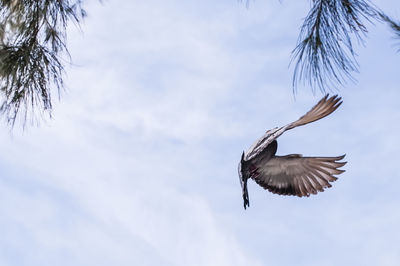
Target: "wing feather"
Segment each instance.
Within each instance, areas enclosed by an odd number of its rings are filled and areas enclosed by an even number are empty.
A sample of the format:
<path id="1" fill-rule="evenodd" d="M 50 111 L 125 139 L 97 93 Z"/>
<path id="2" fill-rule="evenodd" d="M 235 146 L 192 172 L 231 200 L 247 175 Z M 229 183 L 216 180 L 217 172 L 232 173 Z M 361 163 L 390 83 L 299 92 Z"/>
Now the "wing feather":
<path id="1" fill-rule="evenodd" d="M 245 160 L 248 161 L 254 158 L 258 155 L 271 143 L 275 140 L 287 130 L 313 122 L 318 120 L 330 114 L 336 110 L 342 103 L 341 98 L 336 95 L 329 98 L 329 94 L 327 94 L 308 112 L 297 120 L 285 126 L 281 127 L 277 127 L 273 129 L 269 130 L 258 140 L 253 144 L 245 154 Z"/>
<path id="2" fill-rule="evenodd" d="M 344 172 L 344 170 L 338 169 L 346 164 L 346 162 L 340 162 L 345 156 L 331 157 L 303 157 L 300 155 L 289 155 L 287 156 L 275 156 L 273 157 L 263 165 L 256 165 L 258 174 L 250 177 L 256 181 L 256 183 L 273 193 L 283 195 L 295 195 L 300 197 L 307 196 L 307 197 L 311 194 L 316 194 L 331 186 L 330 182 L 334 182 L 338 178 L 333 175 L 338 175 Z"/>
<path id="3" fill-rule="evenodd" d="M 305 181 L 307 188 L 308 191 L 312 194 L 317 194 L 317 189 L 315 188 L 314 187 L 309 178 L 304 178 L 303 180 Z"/>
<path id="4" fill-rule="evenodd" d="M 338 97 L 338 95 L 335 95 L 329 98 L 329 94 L 328 94 L 320 100 L 312 109 L 303 116 L 296 121 L 290 124 L 287 130 L 291 129 L 295 127 L 304 125 L 318 120 L 324 117 L 325 117 L 333 112 L 342 104 L 341 97 Z"/>

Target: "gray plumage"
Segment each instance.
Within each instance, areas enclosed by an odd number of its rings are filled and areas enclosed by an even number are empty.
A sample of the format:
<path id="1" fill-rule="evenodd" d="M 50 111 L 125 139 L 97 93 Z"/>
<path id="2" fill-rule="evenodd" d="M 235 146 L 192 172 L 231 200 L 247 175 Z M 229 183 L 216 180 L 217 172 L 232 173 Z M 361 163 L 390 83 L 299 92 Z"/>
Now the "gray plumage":
<path id="1" fill-rule="evenodd" d="M 249 205 L 249 198 L 247 188 L 247 181 L 250 177 L 258 184 L 265 189 L 273 193 L 281 195 L 292 195 L 302 197 L 324 191 L 324 188 L 331 187 L 330 183 L 338 179 L 334 176 L 344 172 L 344 170 L 337 169 L 347 164 L 341 161 L 345 155 L 334 157 L 304 157 L 299 154 L 294 154 L 283 156 L 276 156 L 277 147 L 277 143 L 276 139 L 287 130 L 316 121 L 334 112 L 342 103 L 341 98 L 336 95 L 331 97 L 326 95 L 308 112 L 298 120 L 285 126 L 269 130 L 257 141 L 251 146 L 247 152 L 243 152 L 241 160 L 239 164 L 239 175 L 242 191 L 245 210 Z"/>

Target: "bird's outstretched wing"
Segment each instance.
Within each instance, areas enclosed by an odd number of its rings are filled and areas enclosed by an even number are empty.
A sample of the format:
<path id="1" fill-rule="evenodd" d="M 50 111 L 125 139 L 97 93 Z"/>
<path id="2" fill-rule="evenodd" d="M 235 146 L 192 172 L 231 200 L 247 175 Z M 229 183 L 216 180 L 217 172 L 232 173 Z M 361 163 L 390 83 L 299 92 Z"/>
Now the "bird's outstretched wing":
<path id="1" fill-rule="evenodd" d="M 329 98 L 329 94 L 328 94 L 320 100 L 312 109 L 303 116 L 296 121 L 289 124 L 285 126 L 279 128 L 277 127 L 273 129 L 269 130 L 257 141 L 253 144 L 245 154 L 244 158 L 247 162 L 252 159 L 262 152 L 270 143 L 276 139 L 281 135 L 287 130 L 313 122 L 318 120 L 330 114 L 336 110 L 342 103 L 341 98 L 336 95 Z"/>
<path id="2" fill-rule="evenodd" d="M 344 172 L 344 170 L 337 169 L 347 164 L 344 162 L 339 162 L 345 155 L 337 157 L 303 157 L 300 155 L 288 155 L 286 156 L 274 156 L 269 161 L 262 165 L 257 165 L 257 173 L 251 177 L 262 187 L 273 193 L 283 195 L 295 195 L 300 197 L 307 196 L 321 192 L 326 188 L 331 187 L 330 183 L 338 179 L 334 176 Z"/>

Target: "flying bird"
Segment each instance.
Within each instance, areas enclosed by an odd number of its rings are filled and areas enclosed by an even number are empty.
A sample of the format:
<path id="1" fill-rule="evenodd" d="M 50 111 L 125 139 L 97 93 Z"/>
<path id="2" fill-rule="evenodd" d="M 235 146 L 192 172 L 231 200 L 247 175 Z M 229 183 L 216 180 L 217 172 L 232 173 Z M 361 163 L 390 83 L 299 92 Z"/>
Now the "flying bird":
<path id="1" fill-rule="evenodd" d="M 291 195 L 301 197 L 305 196 L 308 197 L 312 194 L 316 194 L 331 186 L 330 182 L 337 180 L 335 176 L 344 172 L 344 170 L 338 169 L 346 164 L 346 162 L 339 162 L 346 156 L 330 157 L 304 157 L 299 154 L 292 154 L 284 156 L 276 156 L 277 147 L 277 143 L 276 139 L 286 131 L 318 120 L 329 115 L 337 109 L 342 103 L 341 98 L 336 95 L 329 98 L 327 94 L 308 112 L 298 120 L 285 126 L 269 130 L 258 140 L 251 146 L 247 152 L 243 152 L 238 169 L 244 203 L 244 208 L 249 207 L 249 199 L 247 187 L 247 181 L 250 177 L 259 185 L 270 192 L 281 195 Z"/>

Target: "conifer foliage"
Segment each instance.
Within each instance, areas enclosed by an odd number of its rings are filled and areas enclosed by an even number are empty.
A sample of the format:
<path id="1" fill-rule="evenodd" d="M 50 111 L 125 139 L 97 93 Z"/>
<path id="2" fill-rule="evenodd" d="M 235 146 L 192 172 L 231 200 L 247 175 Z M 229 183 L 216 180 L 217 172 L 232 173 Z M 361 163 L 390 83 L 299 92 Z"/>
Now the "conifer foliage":
<path id="1" fill-rule="evenodd" d="M 0 0 L 0 114 L 12 127 L 19 118 L 24 126 L 28 119 L 32 121 L 46 113 L 51 117 L 52 105 L 52 87 L 59 96 L 63 86 L 64 65 L 70 58 L 66 44 L 66 26 L 71 22 L 79 26 L 86 13 L 82 7 L 82 0 Z M 293 79 L 293 87 L 295 91 L 300 81 L 310 86 L 313 90 L 317 88 L 324 92 L 353 79 L 353 73 L 358 71 L 358 66 L 352 41 L 357 40 L 362 43 L 368 31 L 366 24 L 377 22 L 386 22 L 400 41 L 400 23 L 392 19 L 368 0 L 303 0 L 312 4 L 311 8 L 303 23 L 297 45 L 293 51 L 292 58 L 295 63 Z"/>
<path id="2" fill-rule="evenodd" d="M 349 80 L 353 80 L 353 73 L 358 71 L 358 64 L 355 55 L 356 55 L 353 44 L 354 39 L 364 44 L 364 38 L 368 32 L 366 24 L 372 24 L 375 22 L 387 22 L 398 38 L 400 35 L 400 24 L 396 22 L 387 15 L 368 0 L 312 0 L 312 7 L 305 19 L 301 29 L 297 46 L 293 51 L 292 60 L 296 61 L 294 70 L 293 81 L 294 91 L 301 80 L 313 89 L 318 88 L 323 92 L 344 84 Z"/>
<path id="3" fill-rule="evenodd" d="M 52 88 L 56 89 L 59 96 L 63 84 L 64 64 L 69 57 L 66 41 L 66 25 L 71 21 L 78 25 L 85 16 L 85 12 L 82 8 L 81 0 L 70 1 L 66 0 L 0 0 L 0 113 L 12 126 L 19 117 L 24 125 L 28 118 L 33 121 L 38 117 L 46 113 L 51 117 L 52 103 Z"/>

